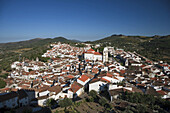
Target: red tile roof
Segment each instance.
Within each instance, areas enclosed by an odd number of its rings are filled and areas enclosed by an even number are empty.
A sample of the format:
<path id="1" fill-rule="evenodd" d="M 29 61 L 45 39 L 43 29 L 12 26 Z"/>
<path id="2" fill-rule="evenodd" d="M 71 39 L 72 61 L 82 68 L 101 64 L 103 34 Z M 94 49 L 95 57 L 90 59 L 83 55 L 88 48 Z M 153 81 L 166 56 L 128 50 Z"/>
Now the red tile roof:
<path id="1" fill-rule="evenodd" d="M 68 90 L 71 91 L 74 93 L 76 93 L 79 89 L 83 87 L 82 85 L 76 82 L 75 82 L 70 86 L 72 87 Z"/>
<path id="2" fill-rule="evenodd" d="M 120 70 L 120 73 L 123 74 L 125 73 L 125 70 Z"/>
<path id="3" fill-rule="evenodd" d="M 79 78 L 78 79 L 84 82 L 89 79 L 89 77 L 85 75 L 83 75 Z"/>
<path id="4" fill-rule="evenodd" d="M 167 92 L 161 90 L 157 91 L 157 92 L 162 95 L 166 95 L 166 93 Z"/>
<path id="5" fill-rule="evenodd" d="M 72 75 L 68 75 L 67 77 L 72 79 L 73 78 L 75 77 Z"/>
<path id="6" fill-rule="evenodd" d="M 102 55 L 98 52 L 94 52 L 94 55 Z"/>
<path id="7" fill-rule="evenodd" d="M 87 52 L 95 52 L 91 47 L 88 51 L 87 49 Z"/>
<path id="8" fill-rule="evenodd" d="M 104 78 L 102 78 L 100 79 L 108 82 L 112 82 Z"/>

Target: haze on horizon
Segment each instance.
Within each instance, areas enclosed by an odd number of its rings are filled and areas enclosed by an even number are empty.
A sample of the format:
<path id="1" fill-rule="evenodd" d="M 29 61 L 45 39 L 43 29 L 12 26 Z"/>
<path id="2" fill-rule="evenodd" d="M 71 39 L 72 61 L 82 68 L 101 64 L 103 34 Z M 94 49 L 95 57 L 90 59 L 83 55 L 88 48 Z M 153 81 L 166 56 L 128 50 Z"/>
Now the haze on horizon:
<path id="1" fill-rule="evenodd" d="M 113 34 L 134 35 L 148 36 L 159 35 L 170 35 L 170 0 L 142 0 L 138 1 L 134 0 L 0 0 L 0 43 L 27 40 L 35 38 L 52 38 L 60 36 L 64 37 L 68 39 L 74 39 L 82 41 L 90 40 L 91 41 L 103 38 L 109 36 Z"/>

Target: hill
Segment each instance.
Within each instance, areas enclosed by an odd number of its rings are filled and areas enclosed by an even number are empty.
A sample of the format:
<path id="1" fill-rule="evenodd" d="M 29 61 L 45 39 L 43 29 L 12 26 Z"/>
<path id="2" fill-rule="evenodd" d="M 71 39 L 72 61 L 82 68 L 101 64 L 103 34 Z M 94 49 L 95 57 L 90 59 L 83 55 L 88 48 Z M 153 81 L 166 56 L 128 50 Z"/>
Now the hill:
<path id="1" fill-rule="evenodd" d="M 38 38 L 25 41 L 16 42 L 6 43 L 0 43 L 0 71 L 6 70 L 4 71 L 10 71 L 10 66 L 12 62 L 19 60 L 19 56 L 24 57 L 30 59 L 35 59 L 36 57 L 40 57 L 40 60 L 43 60 L 43 58 L 41 58 L 41 55 L 49 48 L 49 44 L 52 43 L 60 41 L 61 42 L 70 43 L 74 43 L 74 41 L 71 41 L 63 37 L 57 37 L 53 38 L 44 38 L 46 39 Z"/>
<path id="2" fill-rule="evenodd" d="M 162 60 L 166 62 L 170 63 L 170 35 L 164 36 L 154 36 L 150 37 L 142 36 L 131 36 L 117 35 L 113 35 L 102 39 L 91 42 L 89 42 L 94 44 L 98 43 L 101 43 L 103 47 L 108 46 L 113 46 L 118 48 L 122 48 L 127 51 L 135 51 L 140 54 L 145 56 L 155 61 Z"/>

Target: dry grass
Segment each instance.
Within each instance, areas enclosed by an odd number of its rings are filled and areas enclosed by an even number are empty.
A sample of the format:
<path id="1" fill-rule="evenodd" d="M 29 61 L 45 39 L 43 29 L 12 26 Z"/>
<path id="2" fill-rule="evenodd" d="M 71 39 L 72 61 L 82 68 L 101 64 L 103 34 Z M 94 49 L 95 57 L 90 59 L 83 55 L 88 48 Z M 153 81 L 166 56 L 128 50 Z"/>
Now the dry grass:
<path id="1" fill-rule="evenodd" d="M 23 51 L 28 51 L 32 49 L 33 48 L 22 48 L 24 49 L 20 49 L 12 51 L 12 52 L 19 53 L 23 53 Z"/>

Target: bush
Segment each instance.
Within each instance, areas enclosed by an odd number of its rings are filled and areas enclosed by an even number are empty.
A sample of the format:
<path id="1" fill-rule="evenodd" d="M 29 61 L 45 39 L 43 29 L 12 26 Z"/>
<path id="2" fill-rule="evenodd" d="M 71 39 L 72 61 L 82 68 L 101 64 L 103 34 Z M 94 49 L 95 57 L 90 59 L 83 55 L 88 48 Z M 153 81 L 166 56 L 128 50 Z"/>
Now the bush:
<path id="1" fill-rule="evenodd" d="M 137 105 L 137 108 L 135 108 L 139 111 L 137 112 L 144 113 L 147 111 L 147 107 L 146 106 L 142 104 L 143 105 Z"/>
<path id="2" fill-rule="evenodd" d="M 93 97 L 93 98 L 97 98 L 97 92 L 93 90 L 92 89 L 89 93 L 89 95 Z"/>
<path id="3" fill-rule="evenodd" d="M 46 102 L 46 105 L 49 107 L 51 107 L 56 104 L 56 101 L 55 100 L 51 98 L 52 99 L 48 99 Z"/>
<path id="4" fill-rule="evenodd" d="M 94 102 L 94 98 L 92 96 L 88 96 L 86 100 L 88 101 L 86 102 Z"/>
<path id="5" fill-rule="evenodd" d="M 8 73 L 6 73 L 1 75 L 0 76 L 1 77 L 5 79 L 8 77 Z"/>
<path id="6" fill-rule="evenodd" d="M 107 104 L 106 102 L 105 107 L 110 110 L 112 109 L 112 105 L 108 103 Z"/>
<path id="7" fill-rule="evenodd" d="M 1 79 L 0 80 L 0 88 L 4 88 L 6 86 L 6 82 Z"/>
<path id="8" fill-rule="evenodd" d="M 59 101 L 60 108 L 61 107 L 67 107 L 71 105 L 72 105 L 72 100 L 68 98 L 64 98 L 64 99 Z"/>
<path id="9" fill-rule="evenodd" d="M 104 106 L 107 102 L 106 99 L 102 98 L 100 98 L 99 101 L 100 105 Z"/>

